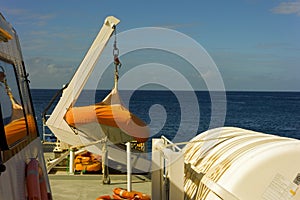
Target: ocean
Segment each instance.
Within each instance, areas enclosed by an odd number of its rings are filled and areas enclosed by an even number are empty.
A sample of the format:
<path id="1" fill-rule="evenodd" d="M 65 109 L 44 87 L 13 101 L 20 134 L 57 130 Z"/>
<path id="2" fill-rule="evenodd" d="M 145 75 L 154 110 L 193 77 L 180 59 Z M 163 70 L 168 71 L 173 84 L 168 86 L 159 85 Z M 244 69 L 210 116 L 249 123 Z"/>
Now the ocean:
<path id="1" fill-rule="evenodd" d="M 196 135 L 211 128 L 222 126 L 230 126 L 243 128 L 265 133 L 300 139 L 300 92 L 226 92 L 226 97 L 224 100 L 222 93 L 214 92 L 215 97 L 212 102 L 210 93 L 206 91 L 198 91 L 194 92 L 188 91 L 179 91 L 175 92 L 169 91 L 160 91 L 138 90 L 133 92 L 129 91 L 120 91 L 121 97 L 124 103 L 129 109 L 133 113 L 142 119 L 149 125 L 151 132 L 151 137 L 159 137 L 162 135 L 175 142 L 188 141 Z M 32 89 L 31 93 L 40 134 L 42 135 L 43 126 L 42 123 L 42 113 L 47 106 L 53 96 L 56 94 L 57 90 L 43 89 Z M 87 105 L 99 102 L 111 91 L 105 90 L 100 90 L 95 92 L 89 91 L 83 92 L 76 105 Z M 53 108 L 57 102 L 56 100 L 54 104 L 46 114 L 51 114 Z M 54 140 L 50 136 L 47 140 Z"/>

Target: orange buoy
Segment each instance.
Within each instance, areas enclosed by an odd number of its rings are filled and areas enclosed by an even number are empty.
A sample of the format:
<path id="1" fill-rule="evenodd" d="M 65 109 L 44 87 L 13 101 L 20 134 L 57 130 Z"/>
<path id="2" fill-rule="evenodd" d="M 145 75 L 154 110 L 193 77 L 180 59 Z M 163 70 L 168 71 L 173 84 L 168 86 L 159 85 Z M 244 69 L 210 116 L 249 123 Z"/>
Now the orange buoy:
<path id="1" fill-rule="evenodd" d="M 38 161 L 35 159 L 31 159 L 29 163 L 27 164 L 26 175 L 26 181 L 28 197 L 28 200 L 41 200 L 41 193 L 39 183 L 39 168 Z"/>
<path id="2" fill-rule="evenodd" d="M 113 191 L 115 194 L 123 198 L 134 200 L 151 200 L 150 196 L 141 192 L 134 191 L 128 192 L 126 189 L 122 188 L 115 188 Z"/>
<path id="3" fill-rule="evenodd" d="M 101 196 L 96 199 L 97 200 L 111 200 L 112 198 L 108 195 L 103 195 L 105 196 Z"/>
<path id="4" fill-rule="evenodd" d="M 112 195 L 114 199 L 115 200 L 123 199 L 119 196 L 114 194 Z"/>
<path id="5" fill-rule="evenodd" d="M 48 194 L 46 182 L 44 176 L 43 171 L 41 167 L 39 167 L 39 185 L 40 189 L 41 197 L 42 200 L 48 200 Z"/>

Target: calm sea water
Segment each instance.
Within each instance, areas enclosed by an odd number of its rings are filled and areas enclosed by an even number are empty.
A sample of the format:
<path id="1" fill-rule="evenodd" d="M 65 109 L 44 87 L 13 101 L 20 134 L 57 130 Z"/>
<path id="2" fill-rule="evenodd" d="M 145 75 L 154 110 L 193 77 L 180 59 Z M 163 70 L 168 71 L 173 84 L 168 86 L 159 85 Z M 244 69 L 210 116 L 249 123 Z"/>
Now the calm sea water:
<path id="1" fill-rule="evenodd" d="M 121 97 L 129 110 L 145 121 L 150 127 L 152 137 L 157 137 L 164 135 L 168 138 L 176 142 L 189 140 L 197 134 L 216 126 L 234 126 L 266 133 L 295 138 L 300 139 L 300 92 L 226 92 L 226 102 L 221 97 L 214 99 L 216 111 L 215 114 L 211 114 L 212 106 L 211 97 L 209 93 L 205 91 L 189 92 L 182 91 L 174 93 L 170 91 L 138 91 L 133 92 L 127 91 L 121 91 Z M 40 134 L 42 133 L 42 127 L 41 114 L 57 90 L 49 90 L 33 89 L 32 94 L 33 102 L 38 123 Z M 99 102 L 110 92 L 102 90 L 95 92 L 89 91 L 83 92 L 78 101 L 77 105 L 87 105 Z M 217 122 L 210 128 L 211 121 Z M 223 124 L 223 119 L 222 112 L 226 114 Z M 48 112 L 50 115 L 53 107 Z"/>

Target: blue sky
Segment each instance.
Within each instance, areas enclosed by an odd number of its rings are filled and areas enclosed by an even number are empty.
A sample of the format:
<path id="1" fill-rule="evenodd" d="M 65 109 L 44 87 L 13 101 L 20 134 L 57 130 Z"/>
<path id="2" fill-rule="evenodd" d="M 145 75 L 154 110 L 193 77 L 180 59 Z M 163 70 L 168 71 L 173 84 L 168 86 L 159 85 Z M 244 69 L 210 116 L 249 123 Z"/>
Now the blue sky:
<path id="1" fill-rule="evenodd" d="M 19 35 L 26 67 L 30 75 L 31 88 L 59 88 L 70 80 L 100 28 L 106 16 L 113 15 L 119 18 L 121 22 L 118 27 L 119 32 L 142 27 L 161 27 L 173 29 L 183 33 L 194 39 L 205 48 L 216 64 L 222 76 L 226 90 L 300 91 L 300 0 L 294 0 L 289 1 L 269 0 L 197 1 L 149 1 L 125 0 L 105 1 L 93 0 L 84 2 L 76 0 L 48 1 L 36 1 L 32 0 L 22 1 L 8 1 L 0 0 L 1 12 L 15 28 Z M 197 82 L 197 76 L 189 76 L 190 73 L 186 73 L 186 77 L 192 82 Z M 203 88 L 195 83 L 194 89 L 201 89 Z M 103 86 L 109 88 L 111 85 Z"/>

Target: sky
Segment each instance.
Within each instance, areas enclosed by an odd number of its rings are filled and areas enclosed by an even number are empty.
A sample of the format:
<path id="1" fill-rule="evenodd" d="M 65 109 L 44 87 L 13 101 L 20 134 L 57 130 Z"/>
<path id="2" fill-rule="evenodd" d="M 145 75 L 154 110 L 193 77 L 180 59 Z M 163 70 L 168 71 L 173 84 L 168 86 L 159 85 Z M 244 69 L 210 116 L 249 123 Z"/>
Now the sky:
<path id="1" fill-rule="evenodd" d="M 12 0 L 8 1 L 0 0 L 1 12 L 5 17 L 15 28 L 19 36 L 24 59 L 30 81 L 31 88 L 60 88 L 69 81 L 72 77 L 107 16 L 113 15 L 122 20 L 117 29 L 118 33 L 142 27 L 160 27 L 175 30 L 193 39 L 203 47 L 214 61 L 221 76 L 226 90 L 249 91 L 300 91 L 300 0 L 256 0 L 202 1 L 198 0 L 184 1 L 170 0 L 164 1 L 120 0 L 110 1 L 100 0 L 81 1 L 77 0 L 43 1 L 32 0 L 20 1 Z M 136 59 L 142 63 L 153 62 L 157 57 L 157 63 L 169 63 L 160 60 L 174 60 L 172 56 L 159 54 L 152 61 L 148 58 L 158 53 L 147 54 L 146 51 L 124 57 L 125 63 L 122 67 L 129 71 Z M 203 83 L 188 64 L 179 70 L 192 85 L 195 90 L 203 90 Z M 126 42 L 117 40 L 121 51 Z M 103 83 L 101 87 L 108 89 L 113 85 Z M 181 66 L 186 65 L 177 59 Z M 180 44 L 176 44 L 181 48 Z"/>

